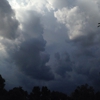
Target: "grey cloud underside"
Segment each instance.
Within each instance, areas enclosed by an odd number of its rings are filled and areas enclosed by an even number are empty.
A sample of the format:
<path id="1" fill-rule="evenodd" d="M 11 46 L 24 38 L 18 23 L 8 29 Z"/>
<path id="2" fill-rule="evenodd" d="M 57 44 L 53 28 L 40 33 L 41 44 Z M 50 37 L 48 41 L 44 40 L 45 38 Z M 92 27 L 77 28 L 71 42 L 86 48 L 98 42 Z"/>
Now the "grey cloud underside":
<path id="1" fill-rule="evenodd" d="M 5 38 L 11 39 L 15 39 L 17 35 L 16 32 L 19 24 L 20 23 L 16 20 L 14 12 L 8 2 L 9 1 L 4 0 L 0 0 L 0 36 L 1 36 Z"/>
<path id="2" fill-rule="evenodd" d="M 35 12 L 30 13 L 30 10 L 26 16 L 27 21 L 23 22 L 23 33 L 22 35 L 24 39 L 23 38 L 23 42 L 22 40 L 19 46 L 18 44 L 18 48 L 13 50 L 13 53 L 9 53 L 13 60 L 13 61 L 20 70 L 20 71 L 36 80 L 42 80 L 46 81 L 53 80 L 54 78 L 54 76 L 51 70 L 50 66 L 48 66 L 45 64 L 49 61 L 50 57 L 46 52 L 45 54 L 45 50 L 46 42 L 43 38 L 42 33 L 43 35 L 43 28 L 40 22 L 40 19 L 37 13 Z M 8 52 L 11 52 L 9 49 Z M 27 16 L 28 14 L 28 18 Z"/>
<path id="3" fill-rule="evenodd" d="M 72 61 L 71 63 L 69 55 L 65 53 L 63 56 L 63 58 L 61 58 L 59 53 L 56 53 L 55 55 L 56 61 L 56 65 L 55 66 L 57 67 L 55 72 L 63 77 L 66 77 L 66 73 L 72 71 Z"/>
<path id="4" fill-rule="evenodd" d="M 89 4 L 89 6 L 84 3 L 82 5 L 82 2 L 79 6 L 80 10 L 81 11 L 87 14 L 85 15 L 88 16 L 92 16 L 87 20 L 87 24 L 84 26 L 83 27 L 81 31 L 83 32 L 83 36 L 79 36 L 72 40 L 74 42 L 78 49 L 77 50 L 76 54 L 77 58 L 76 56 L 77 60 L 76 58 L 77 61 L 75 61 L 78 65 L 77 64 L 78 68 L 77 67 L 75 68 L 77 73 L 87 76 L 89 81 L 94 82 L 92 83 L 96 85 L 94 86 L 98 86 L 96 84 L 100 83 L 99 78 L 100 78 L 99 73 L 99 64 L 98 62 L 100 58 L 99 59 L 99 55 L 98 51 L 99 47 L 98 47 L 100 43 L 100 36 L 99 32 L 100 33 L 98 29 L 96 24 L 95 23 L 97 23 L 98 23 L 97 20 L 99 21 L 99 11 L 97 9 L 97 7 L 94 8 L 96 9 L 92 9 L 96 11 L 91 11 L 91 13 L 89 12 L 88 14 L 88 9 L 92 8 L 91 7 Z M 94 76 L 98 78 L 95 78 L 91 76 L 93 76 L 95 75 L 91 72 L 95 69 L 95 73 L 98 73 Z M 94 13 L 97 12 L 97 10 L 98 12 L 97 15 Z M 92 6 L 93 1 L 91 4 Z M 95 22 L 93 23 L 95 24 L 92 24 L 93 22 Z M 92 78 L 90 78 L 90 77 L 92 77 Z M 82 7 L 84 8 L 81 8 Z M 84 9 L 86 10 L 83 10 Z M 94 17 L 94 20 L 93 19 Z"/>
<path id="5" fill-rule="evenodd" d="M 96 87 L 100 88 L 98 84 L 100 84 L 100 77 L 99 73 L 100 69 L 99 62 L 100 56 L 99 58 L 100 52 L 99 54 L 100 46 L 99 48 L 100 42 L 100 32 L 98 28 L 97 29 L 98 22 L 100 19 L 100 12 L 98 6 L 98 4 L 95 4 L 95 1 L 92 1 L 90 4 L 89 1 L 84 0 L 86 1 L 80 0 L 82 1 L 77 0 L 77 10 L 73 9 L 70 10 L 73 10 L 73 13 L 69 12 L 67 14 L 67 7 L 65 7 L 55 12 L 55 16 L 59 22 L 60 22 L 66 25 L 67 29 L 69 24 L 70 28 L 69 29 L 71 33 L 72 31 L 73 37 L 75 33 L 76 35 L 76 37 L 72 38 L 70 44 L 72 44 L 71 48 L 70 49 L 74 52 L 70 52 L 72 53 L 71 56 L 73 63 L 71 67 L 72 69 L 76 74 L 76 76 L 82 75 L 81 76 L 79 79 L 79 81 L 81 77 L 82 79 L 84 75 L 86 78 L 85 82 L 87 83 L 91 83 Z M 75 26 L 78 26 L 78 23 L 80 23 L 79 25 L 82 25 L 80 28 Z M 78 35 L 74 32 L 77 30 Z M 94 9 L 92 9 L 92 6 L 94 6 Z M 76 83 L 82 83 L 80 82 L 76 81 L 78 82 Z M 70 22 L 73 20 L 73 23 Z M 65 10 L 66 12 L 66 13 L 64 12 Z M 80 29 L 78 30 L 77 28 L 78 28 Z M 72 78 L 72 77 L 73 76 L 69 77 Z M 75 47 L 75 52 L 74 50 Z M 81 15 L 81 19 L 80 17 Z M 82 24 L 81 22 L 82 20 Z M 68 63 L 67 61 L 66 63 Z"/>
<path id="6" fill-rule="evenodd" d="M 57 0 L 51 0 L 50 3 L 56 9 L 54 10 L 48 11 L 45 6 L 46 11 L 45 9 L 44 11 L 44 15 L 35 11 L 31 10 L 25 11 L 20 11 L 19 15 L 23 18 L 22 19 L 16 20 L 16 18 L 13 10 L 9 4 L 6 0 L 0 0 L 0 36 L 4 38 L 0 41 L 0 42 L 4 47 L 6 54 L 7 52 L 7 56 L 10 60 L 9 59 L 8 61 L 6 57 L 7 65 L 5 62 L 4 68 L 9 64 L 7 63 L 12 64 L 11 66 L 15 65 L 14 66 L 12 71 L 15 70 L 16 74 L 12 73 L 16 76 L 16 80 L 13 76 L 10 80 L 14 80 L 20 81 L 21 84 L 24 84 L 24 87 L 30 88 L 33 83 L 38 84 L 42 85 L 44 84 L 48 86 L 53 90 L 53 89 L 65 92 L 71 91 L 78 85 L 85 84 L 83 83 L 88 83 L 94 85 L 95 87 L 100 89 L 100 77 L 99 73 L 100 69 L 100 46 L 99 48 L 100 42 L 100 29 L 97 28 L 98 21 L 100 20 L 100 13 L 99 8 L 96 4 L 95 5 L 93 0 L 91 2 L 84 0 L 77 0 L 73 1 L 73 0 L 68 1 L 64 0 L 59 1 Z M 22 25 L 22 29 L 18 29 L 18 25 Z M 9 78 L 13 75 L 9 74 Z M 69 38 L 71 34 L 72 38 Z M 16 72 L 16 67 L 17 69 L 18 72 Z M 2 58 L 0 55 L 0 59 Z M 0 63 L 0 65 L 4 65 L 2 64 Z M 10 69 L 9 72 L 10 74 Z M 28 79 L 28 84 L 27 82 Z"/>
<path id="7" fill-rule="evenodd" d="M 48 80 L 46 81 L 54 79 L 54 77 L 51 71 L 50 72 L 50 67 L 48 66 L 46 66 L 46 64 L 49 60 L 49 55 L 42 52 L 43 51 L 44 51 L 45 42 L 42 38 L 40 41 L 37 37 L 37 39 L 32 38 L 32 39 L 27 40 L 20 45 L 20 49 L 17 51 L 15 51 L 13 55 L 12 54 L 15 63 L 19 68 L 21 71 L 30 76 L 33 78 L 41 80 Z"/>
<path id="8" fill-rule="evenodd" d="M 3 46 L 4 46 L 7 53 L 12 64 L 14 64 L 14 66 L 18 67 L 18 70 L 28 76 L 32 78 L 37 80 L 41 80 L 45 81 L 54 80 L 54 76 L 49 65 L 48 67 L 46 64 L 49 60 L 50 58 L 49 54 L 45 53 L 45 50 L 46 42 L 43 38 L 42 33 L 43 35 L 43 28 L 41 23 L 40 22 L 40 17 L 38 13 L 34 11 L 27 11 L 27 13 L 23 13 L 25 17 L 24 18 L 23 20 L 20 20 L 23 27 L 22 26 L 22 30 L 20 29 L 18 29 L 18 22 L 15 17 L 14 12 L 7 1 L 4 1 L 0 0 L 1 4 L 3 3 L 4 6 L 1 6 L 1 10 L 5 10 L 0 13 L 1 17 L 2 17 L 0 21 L 2 21 L 2 23 L 0 27 L 1 35 L 5 39 L 0 40 Z"/>

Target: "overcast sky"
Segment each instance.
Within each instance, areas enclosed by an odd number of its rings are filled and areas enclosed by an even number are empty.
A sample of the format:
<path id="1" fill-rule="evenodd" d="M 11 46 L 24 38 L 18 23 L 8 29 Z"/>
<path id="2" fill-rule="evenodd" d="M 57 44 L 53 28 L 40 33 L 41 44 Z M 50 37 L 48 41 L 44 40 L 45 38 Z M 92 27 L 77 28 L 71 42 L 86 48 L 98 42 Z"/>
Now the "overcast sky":
<path id="1" fill-rule="evenodd" d="M 0 73 L 6 81 L 6 89 L 10 89 L 16 86 L 22 86 L 26 90 L 31 91 L 33 86 L 42 86 L 46 85 L 51 90 L 55 90 L 67 93 L 71 93 L 76 87 L 76 86 L 81 85 L 87 83 L 92 86 L 96 89 L 100 89 L 100 32 L 100 28 L 97 27 L 100 20 L 100 0 L 44 0 L 0 0 Z"/>

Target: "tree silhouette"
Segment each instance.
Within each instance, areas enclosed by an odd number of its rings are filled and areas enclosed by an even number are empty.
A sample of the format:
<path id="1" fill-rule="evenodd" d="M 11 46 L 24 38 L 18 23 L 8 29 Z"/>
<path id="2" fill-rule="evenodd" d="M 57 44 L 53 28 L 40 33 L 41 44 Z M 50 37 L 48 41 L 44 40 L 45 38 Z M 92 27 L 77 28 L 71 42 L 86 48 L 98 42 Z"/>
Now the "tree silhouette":
<path id="1" fill-rule="evenodd" d="M 0 100 L 5 100 L 6 99 L 5 94 L 6 96 L 7 92 L 4 88 L 5 84 L 5 78 L 4 80 L 0 74 Z"/>
<path id="2" fill-rule="evenodd" d="M 21 88 L 23 87 L 16 87 L 14 88 L 8 92 L 7 99 L 8 100 L 27 100 L 28 95 L 27 91 L 25 91 Z"/>
<path id="3" fill-rule="evenodd" d="M 15 87 L 12 89 L 8 91 L 4 89 L 5 84 L 5 80 L 3 79 L 1 75 L 0 76 L 0 100 L 100 100 L 100 91 L 99 91 L 95 93 L 94 94 L 94 90 L 93 87 L 89 86 L 87 85 L 89 84 L 82 85 L 77 87 L 74 92 L 72 92 L 71 96 L 67 96 L 66 94 L 56 91 L 52 91 L 52 92 L 45 86 L 44 85 L 40 91 L 40 87 L 39 86 L 35 86 L 32 90 L 32 91 L 29 95 L 26 90 L 25 92 L 22 88 L 23 87 Z"/>
<path id="4" fill-rule="evenodd" d="M 73 100 L 94 100 L 94 91 L 93 87 L 88 87 L 88 85 L 86 84 L 84 85 L 79 86 L 81 87 L 78 86 L 76 90 L 75 88 L 75 90 L 72 94 L 71 96 Z"/>
<path id="5" fill-rule="evenodd" d="M 0 76 L 0 91 L 4 89 L 5 84 L 5 80 L 3 79 L 1 75 Z"/>
<path id="6" fill-rule="evenodd" d="M 67 100 L 68 98 L 66 94 L 59 92 L 55 91 L 57 92 L 54 91 L 50 94 L 52 94 L 51 100 Z"/>
<path id="7" fill-rule="evenodd" d="M 96 92 L 95 96 L 95 100 L 100 100 L 100 91 Z"/>
<path id="8" fill-rule="evenodd" d="M 41 90 L 40 92 L 40 87 L 39 86 L 35 86 L 29 96 L 30 99 L 28 100 L 40 100 Z"/>
<path id="9" fill-rule="evenodd" d="M 44 100 L 50 100 L 51 98 L 50 90 L 45 86 L 42 87 L 41 95 L 41 99 Z"/>

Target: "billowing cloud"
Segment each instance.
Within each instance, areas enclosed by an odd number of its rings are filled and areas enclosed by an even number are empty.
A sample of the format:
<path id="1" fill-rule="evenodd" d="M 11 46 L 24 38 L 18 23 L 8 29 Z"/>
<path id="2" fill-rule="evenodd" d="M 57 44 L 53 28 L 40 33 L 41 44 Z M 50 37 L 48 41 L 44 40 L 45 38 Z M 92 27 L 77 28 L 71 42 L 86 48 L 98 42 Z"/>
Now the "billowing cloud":
<path id="1" fill-rule="evenodd" d="M 56 65 L 54 66 L 58 67 L 56 69 L 56 73 L 63 77 L 64 77 L 69 74 L 66 73 L 72 71 L 72 62 L 70 60 L 69 55 L 65 53 L 62 57 L 64 58 L 61 58 L 59 53 L 56 53 L 55 55 L 56 61 Z"/>
<path id="2" fill-rule="evenodd" d="M 11 39 L 15 39 L 17 35 L 17 33 L 16 32 L 19 24 L 17 20 L 16 19 L 14 12 L 9 4 L 6 0 L 0 0 L 0 36 L 1 36 L 5 38 Z"/>
<path id="3" fill-rule="evenodd" d="M 51 71 L 50 67 L 45 64 L 49 61 L 49 56 L 46 52 L 45 54 L 45 48 L 46 42 L 43 38 L 42 33 L 43 35 L 43 28 L 40 22 L 40 20 L 38 16 L 36 16 L 35 12 L 30 13 L 29 11 L 30 16 L 28 15 L 26 15 L 27 21 L 22 22 L 22 28 L 23 32 L 22 36 L 23 38 L 23 42 L 22 40 L 20 44 L 19 44 L 17 49 L 14 49 L 13 53 L 10 53 L 13 59 L 15 64 L 17 65 L 15 66 L 18 66 L 21 71 L 30 76 L 34 78 L 32 79 L 46 80 L 50 80 L 54 79 L 54 76 L 52 72 Z M 10 49 L 9 52 L 11 52 Z"/>
<path id="4" fill-rule="evenodd" d="M 16 65 L 20 68 L 22 72 L 24 72 L 28 75 L 36 79 L 45 80 L 50 80 L 54 78 L 53 74 L 50 71 L 50 67 L 48 66 L 46 66 L 46 64 L 49 60 L 49 55 L 48 55 L 44 53 L 41 52 L 44 51 L 45 41 L 37 38 L 37 39 L 32 38 L 32 39 L 26 41 L 21 44 L 19 50 L 15 51 L 13 55 L 13 59 L 14 59 Z"/>
<path id="5" fill-rule="evenodd" d="M 69 37 L 73 43 L 73 45 L 76 51 L 73 51 L 71 55 L 72 56 L 74 56 L 74 59 L 72 59 L 74 62 L 73 70 L 77 73 L 76 76 L 81 74 L 82 76 L 86 76 L 88 80 L 86 81 L 89 82 L 90 82 L 94 84 L 98 84 L 99 82 L 99 77 L 100 79 L 99 72 L 96 70 L 99 69 L 99 53 L 96 52 L 98 52 L 99 48 L 98 46 L 100 42 L 98 41 L 100 40 L 99 37 L 100 37 L 98 28 L 97 27 L 98 22 L 100 19 L 100 10 L 98 6 L 98 2 L 100 1 L 89 1 L 77 0 L 76 6 L 72 7 L 73 8 L 64 7 L 54 12 L 54 15 L 57 19 L 57 21 L 65 25 L 66 27 L 69 31 L 68 33 Z M 95 73 L 96 73 L 97 71 L 97 74 L 92 74 Z M 91 8 L 94 7 L 94 9 Z M 72 48 L 71 48 L 71 49 L 75 50 Z M 98 50 L 96 50 L 97 48 Z M 93 71 L 94 70 L 96 71 Z"/>
<path id="6" fill-rule="evenodd" d="M 10 19 L 9 20 L 7 19 L 5 26 L 6 25 L 10 23 L 8 22 L 7 21 L 9 21 L 14 24 L 6 27 L 4 26 L 4 28 L 7 28 L 4 33 L 6 36 L 2 36 L 5 38 L 1 38 L 0 42 L 1 42 L 2 47 L 5 51 L 6 55 L 6 59 L 3 59 L 9 62 L 4 65 L 5 67 L 8 66 L 7 70 L 9 74 L 9 68 L 10 68 L 11 68 L 13 72 L 16 72 L 12 74 L 15 74 L 16 78 L 12 77 L 12 79 L 10 79 L 11 75 L 11 72 L 9 75 L 9 76 L 4 75 L 4 74 L 2 71 L 3 75 L 7 78 L 7 80 L 9 79 L 8 84 L 12 84 L 14 87 L 14 85 L 10 82 L 14 80 L 18 81 L 18 79 L 19 75 L 23 76 L 23 75 L 19 73 L 22 73 L 29 77 L 33 80 L 38 80 L 45 81 L 54 80 L 54 76 L 51 69 L 49 65 L 47 65 L 48 62 L 50 58 L 49 53 L 48 55 L 45 51 L 46 42 L 43 37 L 43 32 L 44 30 L 40 20 L 40 15 L 38 12 L 34 11 L 24 11 L 21 15 L 19 11 L 19 16 L 15 15 L 14 16 L 14 12 L 11 8 L 8 2 L 6 1 L 8 3 L 8 7 L 9 7 L 11 11 L 6 11 L 8 14 Z M 7 30 L 9 28 L 12 32 L 14 30 L 13 34 Z M 19 85 L 21 83 L 19 82 L 15 83 L 14 81 L 15 85 Z M 2 31 L 1 33 L 3 34 L 2 28 L 3 30 L 3 27 L 2 26 L 0 30 Z M 19 20 L 19 24 L 20 26 L 18 28 L 18 22 L 17 20 Z M 9 67 L 10 63 L 11 63 L 11 67 Z M 10 33 L 13 35 L 12 37 L 10 34 Z M 15 36 L 18 34 L 19 34 L 17 37 Z M 12 66 L 16 66 L 14 67 L 12 69 Z M 16 10 L 15 12 L 17 13 Z M 3 15 L 2 13 L 1 15 Z M 15 28 L 13 28 L 14 26 Z M 10 87 L 9 85 L 8 87 Z M 16 18 L 17 16 L 17 19 Z M 16 23 L 13 23 L 14 22 Z M 8 59 L 10 60 L 7 60 Z M 2 63 L 1 64 L 2 66 Z M 20 79 L 19 80 L 20 82 Z"/>
<path id="7" fill-rule="evenodd" d="M 45 85 L 49 86 L 53 91 L 53 89 L 65 92 L 71 92 L 76 86 L 81 84 L 88 83 L 96 87 L 96 88 L 100 88 L 99 86 L 100 80 L 99 70 L 100 68 L 99 64 L 100 60 L 100 52 L 99 54 L 100 49 L 99 44 L 100 46 L 100 39 L 99 28 L 97 28 L 98 23 L 100 20 L 100 5 L 99 7 L 100 1 L 98 0 L 87 0 L 89 1 L 83 0 L 63 0 L 59 1 L 55 0 L 41 0 L 43 1 L 35 0 L 21 0 L 22 1 L 14 0 L 8 0 L 9 4 L 6 0 L 0 0 L 0 38 L 0 61 L 1 59 L 0 66 L 0 72 L 7 80 L 8 87 L 14 86 L 23 85 L 25 89 L 31 88 L 33 83 L 40 86 Z M 4 75 L 6 71 L 9 75 Z"/>

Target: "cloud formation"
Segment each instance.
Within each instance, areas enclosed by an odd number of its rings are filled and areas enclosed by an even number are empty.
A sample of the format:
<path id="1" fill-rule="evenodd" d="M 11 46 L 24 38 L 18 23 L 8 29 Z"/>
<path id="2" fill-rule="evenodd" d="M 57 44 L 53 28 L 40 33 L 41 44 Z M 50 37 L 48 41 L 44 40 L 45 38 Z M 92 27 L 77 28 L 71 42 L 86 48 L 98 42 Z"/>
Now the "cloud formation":
<path id="1" fill-rule="evenodd" d="M 20 44 L 19 44 L 17 49 L 14 49 L 14 52 L 12 54 L 10 53 L 17 67 L 18 65 L 19 69 L 27 75 L 28 75 L 34 78 L 34 79 L 45 80 L 50 80 L 54 79 L 54 76 L 50 69 L 50 67 L 45 64 L 49 61 L 49 56 L 46 52 L 45 54 L 45 48 L 46 42 L 43 38 L 42 33 L 43 35 L 43 28 L 40 22 L 40 21 L 39 17 L 35 14 L 37 12 L 31 12 L 33 13 L 28 12 L 30 13 L 27 13 L 31 15 L 26 15 L 26 17 L 27 21 L 23 22 L 22 23 L 23 28 L 22 26 L 23 33 L 22 35 L 23 39 L 23 42 L 22 40 Z"/>
<path id="2" fill-rule="evenodd" d="M 63 77 L 65 77 L 67 73 L 68 72 L 72 71 L 72 62 L 70 60 L 69 55 L 65 53 L 62 57 L 64 58 L 61 58 L 59 53 L 57 53 L 56 52 L 55 57 L 57 61 L 57 64 L 54 66 L 57 66 L 56 71 L 56 73 L 62 76 Z"/>
<path id="3" fill-rule="evenodd" d="M 8 2 L 9 1 L 4 0 L 0 0 L 0 36 L 4 37 L 5 38 L 11 39 L 15 39 L 17 34 L 16 33 L 19 23 L 18 22 L 16 19 L 14 12 L 11 8 L 11 7 Z"/>
<path id="4" fill-rule="evenodd" d="M 100 46 L 100 39 L 99 28 L 97 28 L 97 25 L 100 20 L 100 5 L 99 7 L 100 1 L 98 0 L 87 0 L 89 1 L 83 0 L 63 0 L 59 1 L 55 0 L 42 0 L 41 2 L 38 0 L 29 0 L 31 1 L 25 0 L 20 1 L 14 0 L 0 0 L 0 47 L 0 58 L 2 67 L 0 68 L 4 77 L 8 80 L 9 88 L 13 81 L 15 85 L 22 85 L 27 89 L 31 87 L 33 83 L 40 85 L 46 85 L 53 89 L 65 92 L 70 92 L 78 85 L 86 83 L 90 84 L 96 87 L 96 88 L 100 88 L 99 86 L 100 80 L 99 70 L 100 68 L 99 64 L 100 60 L 100 52 L 99 54 L 100 49 L 99 44 Z M 5 75 L 5 70 L 6 68 L 6 72 L 10 75 Z M 27 82 L 27 80 L 30 81 L 31 82 Z M 23 85 L 24 82 L 27 83 Z"/>

